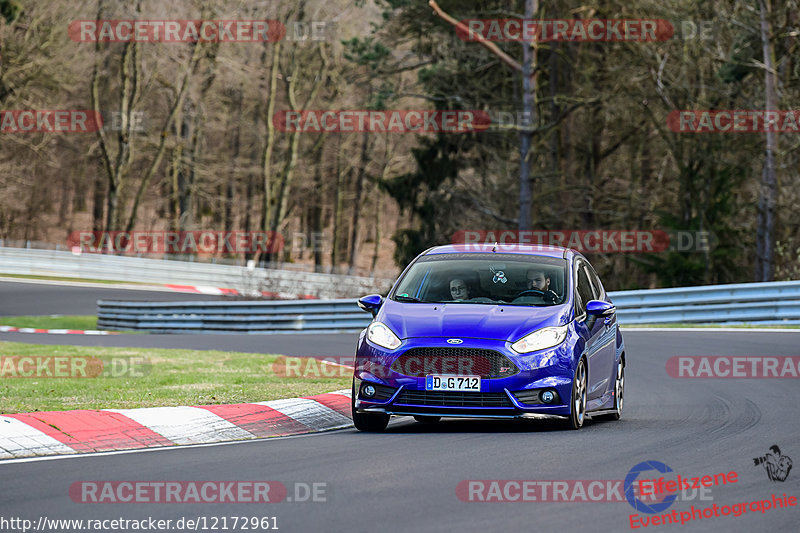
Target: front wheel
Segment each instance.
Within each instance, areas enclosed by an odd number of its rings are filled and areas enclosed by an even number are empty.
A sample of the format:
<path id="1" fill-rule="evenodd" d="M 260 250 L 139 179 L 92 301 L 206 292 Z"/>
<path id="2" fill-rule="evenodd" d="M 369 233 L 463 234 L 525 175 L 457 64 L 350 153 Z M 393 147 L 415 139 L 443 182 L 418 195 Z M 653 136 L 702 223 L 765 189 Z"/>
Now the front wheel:
<path id="1" fill-rule="evenodd" d="M 383 432 L 389 423 L 390 415 L 382 413 L 358 413 L 355 406 L 356 393 L 355 380 L 352 387 L 351 406 L 351 412 L 354 425 L 359 431 L 370 432 Z"/>
<path id="2" fill-rule="evenodd" d="M 573 382 L 570 406 L 571 406 L 569 420 L 569 424 L 572 429 L 579 429 L 584 425 L 586 414 L 587 380 L 585 361 L 582 358 L 577 365 Z"/>
<path id="3" fill-rule="evenodd" d="M 608 414 L 599 416 L 598 418 L 608 420 L 618 420 L 621 418 L 621 414 L 624 398 L 624 382 L 625 378 L 624 369 L 624 362 L 621 358 L 617 366 L 614 394 L 615 400 L 614 407 L 614 411 Z"/>

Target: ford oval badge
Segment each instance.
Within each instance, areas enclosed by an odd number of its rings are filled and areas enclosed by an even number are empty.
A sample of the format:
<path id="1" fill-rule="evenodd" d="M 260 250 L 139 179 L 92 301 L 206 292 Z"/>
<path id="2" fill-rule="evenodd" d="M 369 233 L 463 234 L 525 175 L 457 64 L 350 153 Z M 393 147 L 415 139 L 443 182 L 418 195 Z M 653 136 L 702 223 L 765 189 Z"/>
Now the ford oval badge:
<path id="1" fill-rule="evenodd" d="M 456 338 L 452 338 L 447 340 L 447 343 L 452 344 L 459 344 L 463 343 L 463 340 L 461 339 Z"/>

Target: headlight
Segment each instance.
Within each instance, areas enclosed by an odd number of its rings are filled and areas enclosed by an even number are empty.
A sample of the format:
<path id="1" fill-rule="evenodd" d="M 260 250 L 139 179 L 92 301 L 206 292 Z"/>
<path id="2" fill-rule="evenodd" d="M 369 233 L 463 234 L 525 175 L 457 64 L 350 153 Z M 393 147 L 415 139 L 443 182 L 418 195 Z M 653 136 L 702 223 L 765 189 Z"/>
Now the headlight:
<path id="1" fill-rule="evenodd" d="M 522 354 L 549 348 L 557 345 L 561 343 L 565 340 L 568 329 L 568 325 L 542 328 L 529 334 L 512 344 L 511 348 L 518 353 Z"/>
<path id="2" fill-rule="evenodd" d="M 374 322 L 368 327 L 367 336 L 370 341 L 378 345 L 388 349 L 394 349 L 400 346 L 401 342 L 397 336 L 384 324 L 380 322 Z"/>

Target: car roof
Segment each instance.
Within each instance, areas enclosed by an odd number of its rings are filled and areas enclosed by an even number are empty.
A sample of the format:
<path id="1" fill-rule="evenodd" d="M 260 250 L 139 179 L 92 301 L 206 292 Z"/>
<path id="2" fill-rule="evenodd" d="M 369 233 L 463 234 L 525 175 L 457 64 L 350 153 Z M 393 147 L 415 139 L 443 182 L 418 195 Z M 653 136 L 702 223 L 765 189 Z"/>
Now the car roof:
<path id="1" fill-rule="evenodd" d="M 493 244 L 473 243 L 469 244 L 456 244 L 437 246 L 429 249 L 422 255 L 449 254 L 490 253 L 494 252 L 499 253 L 506 253 L 528 255 L 535 255 L 560 258 L 567 258 L 578 253 L 574 250 L 557 246 L 541 245 L 529 245 L 509 243 L 497 243 Z"/>

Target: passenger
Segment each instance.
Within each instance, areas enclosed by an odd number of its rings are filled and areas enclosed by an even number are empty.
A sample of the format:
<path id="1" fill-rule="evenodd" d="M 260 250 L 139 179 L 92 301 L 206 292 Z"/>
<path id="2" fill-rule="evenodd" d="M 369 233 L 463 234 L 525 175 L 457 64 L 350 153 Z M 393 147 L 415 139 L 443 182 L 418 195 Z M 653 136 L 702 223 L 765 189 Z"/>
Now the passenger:
<path id="1" fill-rule="evenodd" d="M 454 278 L 456 279 L 451 280 L 449 286 L 452 299 L 458 301 L 466 300 L 471 298 L 469 289 L 465 281 L 459 278 Z"/>

